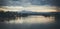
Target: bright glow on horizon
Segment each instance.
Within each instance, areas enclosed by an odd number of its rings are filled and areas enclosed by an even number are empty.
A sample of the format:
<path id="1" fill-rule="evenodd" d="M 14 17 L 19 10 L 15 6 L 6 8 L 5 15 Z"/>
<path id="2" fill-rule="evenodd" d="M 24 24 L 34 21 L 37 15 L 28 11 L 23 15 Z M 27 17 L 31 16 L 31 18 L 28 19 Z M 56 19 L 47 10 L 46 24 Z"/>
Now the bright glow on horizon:
<path id="1" fill-rule="evenodd" d="M 56 12 L 56 8 L 55 10 L 56 7 L 52 6 L 29 6 L 25 7 L 19 6 L 2 6 L 4 7 L 0 8 L 0 10 L 9 11 L 19 11 L 26 10 L 36 12 Z"/>

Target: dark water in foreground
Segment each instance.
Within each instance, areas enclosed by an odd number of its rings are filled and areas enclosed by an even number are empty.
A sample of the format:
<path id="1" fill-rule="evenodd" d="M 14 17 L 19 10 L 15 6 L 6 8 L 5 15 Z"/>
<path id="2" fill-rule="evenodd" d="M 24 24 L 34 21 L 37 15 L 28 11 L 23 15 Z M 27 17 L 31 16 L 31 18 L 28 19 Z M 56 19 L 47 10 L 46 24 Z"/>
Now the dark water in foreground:
<path id="1" fill-rule="evenodd" d="M 19 24 L 10 24 L 4 23 L 0 23 L 0 29 L 53 29 L 54 25 L 52 24 L 25 24 L 27 23 Z"/>

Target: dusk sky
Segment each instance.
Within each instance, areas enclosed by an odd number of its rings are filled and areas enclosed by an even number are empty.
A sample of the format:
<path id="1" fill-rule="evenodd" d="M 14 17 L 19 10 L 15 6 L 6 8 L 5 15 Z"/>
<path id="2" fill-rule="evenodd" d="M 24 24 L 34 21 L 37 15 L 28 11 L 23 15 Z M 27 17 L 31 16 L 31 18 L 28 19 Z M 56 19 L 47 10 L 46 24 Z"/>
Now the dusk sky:
<path id="1" fill-rule="evenodd" d="M 0 5 L 5 6 L 20 6 L 31 5 L 52 5 L 53 1 L 54 0 L 0 0 Z"/>
<path id="2" fill-rule="evenodd" d="M 57 0 L 0 0 L 0 6 L 3 6 L 3 8 L 0 8 L 1 9 L 9 11 L 7 10 L 11 11 L 9 10 L 14 11 L 27 10 L 35 11 L 39 12 L 40 10 L 43 11 L 43 10 L 48 11 L 55 11 L 55 9 L 56 7 L 54 6 L 59 6 L 59 0 L 55 1 Z M 12 7 L 11 8 L 11 6 L 12 6 Z"/>

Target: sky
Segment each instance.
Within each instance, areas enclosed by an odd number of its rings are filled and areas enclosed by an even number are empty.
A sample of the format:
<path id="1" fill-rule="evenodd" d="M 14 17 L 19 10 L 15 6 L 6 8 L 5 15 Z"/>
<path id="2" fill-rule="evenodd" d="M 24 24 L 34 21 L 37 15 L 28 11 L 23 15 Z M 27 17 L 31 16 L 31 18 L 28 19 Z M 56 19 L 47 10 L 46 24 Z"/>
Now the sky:
<path id="1" fill-rule="evenodd" d="M 23 6 L 34 5 L 52 5 L 53 1 L 54 0 L 0 0 L 0 5 L 5 6 Z"/>
<path id="2" fill-rule="evenodd" d="M 11 11 L 17 11 L 24 10 L 37 11 L 38 12 L 42 10 L 43 12 L 43 10 L 48 11 L 53 11 L 54 12 L 56 7 L 54 6 L 58 6 L 59 7 L 60 6 L 59 2 L 60 0 L 0 0 L 0 6 L 4 7 L 2 8 L 0 8 L 1 9 L 5 10 L 9 11 L 7 10 Z M 5 8 L 5 6 L 6 6 L 6 7 Z M 8 6 L 10 7 L 7 7 Z M 13 9 L 14 10 L 12 10 L 12 9 Z"/>

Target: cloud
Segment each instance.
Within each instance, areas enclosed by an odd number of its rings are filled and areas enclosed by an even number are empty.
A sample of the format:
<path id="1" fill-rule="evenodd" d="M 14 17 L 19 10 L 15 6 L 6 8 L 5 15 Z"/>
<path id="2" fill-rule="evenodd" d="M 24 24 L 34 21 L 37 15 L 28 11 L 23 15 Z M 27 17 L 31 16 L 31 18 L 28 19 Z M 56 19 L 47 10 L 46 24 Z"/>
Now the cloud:
<path id="1" fill-rule="evenodd" d="M 51 5 L 51 4 L 53 0 L 0 0 L 0 5 L 3 6 L 25 6 L 36 5 Z"/>

